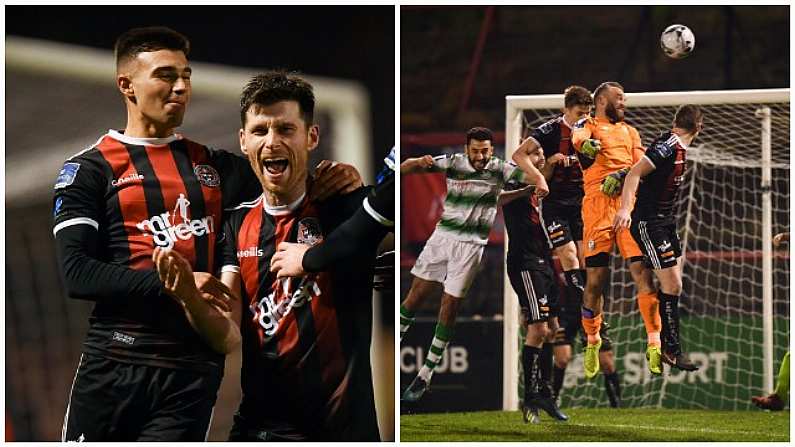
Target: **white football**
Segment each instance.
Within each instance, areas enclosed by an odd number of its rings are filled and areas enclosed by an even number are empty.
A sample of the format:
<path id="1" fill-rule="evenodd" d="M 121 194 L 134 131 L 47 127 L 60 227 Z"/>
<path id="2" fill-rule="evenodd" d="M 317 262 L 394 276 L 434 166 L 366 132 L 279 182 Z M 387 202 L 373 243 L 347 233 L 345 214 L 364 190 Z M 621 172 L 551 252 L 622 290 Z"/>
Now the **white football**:
<path id="1" fill-rule="evenodd" d="M 695 44 L 695 37 L 693 33 L 687 26 L 679 24 L 674 24 L 666 28 L 661 35 L 660 40 L 661 48 L 667 56 L 676 59 L 680 59 L 686 57 L 694 50 Z"/>

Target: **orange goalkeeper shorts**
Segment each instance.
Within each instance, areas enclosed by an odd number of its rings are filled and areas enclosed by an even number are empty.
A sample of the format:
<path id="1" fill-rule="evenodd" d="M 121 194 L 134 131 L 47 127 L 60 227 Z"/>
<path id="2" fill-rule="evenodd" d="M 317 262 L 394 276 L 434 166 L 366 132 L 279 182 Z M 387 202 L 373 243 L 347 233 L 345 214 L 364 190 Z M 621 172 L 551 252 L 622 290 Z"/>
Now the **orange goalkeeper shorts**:
<path id="1" fill-rule="evenodd" d="M 586 193 L 582 203 L 583 239 L 584 257 L 589 257 L 601 253 L 612 253 L 614 243 L 616 243 L 623 258 L 628 259 L 633 257 L 644 256 L 628 229 L 623 229 L 616 233 L 613 229 L 613 223 L 615 215 L 620 205 L 620 197 L 611 198 L 600 192 L 590 195 Z"/>

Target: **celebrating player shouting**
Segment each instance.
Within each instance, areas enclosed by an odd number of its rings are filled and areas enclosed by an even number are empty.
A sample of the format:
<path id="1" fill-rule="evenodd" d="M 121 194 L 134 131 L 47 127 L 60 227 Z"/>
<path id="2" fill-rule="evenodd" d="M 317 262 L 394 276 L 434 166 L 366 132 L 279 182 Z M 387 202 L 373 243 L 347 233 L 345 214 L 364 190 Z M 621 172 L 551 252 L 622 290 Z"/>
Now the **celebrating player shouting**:
<path id="1" fill-rule="evenodd" d="M 584 166 L 584 194 L 582 210 L 585 248 L 584 253 L 587 276 L 584 294 L 581 320 L 588 342 L 585 352 L 584 367 L 586 379 L 594 377 L 599 371 L 599 350 L 601 346 L 599 331 L 602 320 L 603 302 L 602 291 L 609 277 L 609 263 L 613 245 L 617 244 L 623 258 L 630 262 L 629 270 L 637 288 L 637 300 L 646 329 L 648 341 L 647 356 L 650 372 L 661 375 L 660 344 L 660 317 L 658 311 L 658 303 L 651 273 L 643 264 L 643 254 L 627 229 L 614 230 L 613 219 L 620 205 L 619 191 L 623 177 L 632 165 L 643 153 L 640 137 L 636 129 L 624 122 L 625 97 L 623 87 L 615 82 L 604 82 L 594 91 L 595 117 L 583 119 L 576 124 L 572 134 L 573 146 L 584 156 L 594 161 L 589 167 Z"/>
<path id="2" fill-rule="evenodd" d="M 616 231 L 629 230 L 649 261 L 660 284 L 659 302 L 662 321 L 662 362 L 686 371 L 692 371 L 698 369 L 682 350 L 679 331 L 678 301 L 682 290 L 682 262 L 680 242 L 676 229 L 677 202 L 686 167 L 686 151 L 703 127 L 703 113 L 697 105 L 682 105 L 677 110 L 674 117 L 672 130 L 664 133 L 654 141 L 641 159 L 635 163 L 625 178 L 621 199 L 621 206 L 615 216 L 614 223 Z M 631 216 L 630 210 L 637 191 L 637 198 Z"/>

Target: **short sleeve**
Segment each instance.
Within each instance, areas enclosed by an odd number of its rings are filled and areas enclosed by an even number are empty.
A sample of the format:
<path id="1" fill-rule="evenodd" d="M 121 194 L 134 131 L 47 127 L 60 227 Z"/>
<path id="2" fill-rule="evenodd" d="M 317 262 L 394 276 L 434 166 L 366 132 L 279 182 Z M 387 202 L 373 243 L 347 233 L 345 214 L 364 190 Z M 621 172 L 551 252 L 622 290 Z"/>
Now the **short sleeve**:
<path id="1" fill-rule="evenodd" d="M 667 143 L 666 141 L 658 140 L 645 152 L 645 157 L 653 164 L 655 168 L 659 167 L 663 162 L 671 157 L 675 156 L 675 150 L 674 146 Z"/>
<path id="2" fill-rule="evenodd" d="M 452 164 L 452 155 L 441 155 L 433 157 L 433 166 L 430 171 L 437 172 L 445 172 L 449 169 Z"/>
<path id="3" fill-rule="evenodd" d="M 559 144 L 555 140 L 555 121 L 554 120 L 545 123 L 534 129 L 530 135 L 543 150 L 545 158 L 547 158 L 559 152 Z"/>
<path id="4" fill-rule="evenodd" d="M 107 187 L 107 178 L 103 171 L 100 161 L 92 159 L 92 156 L 83 156 L 65 161 L 59 172 L 54 184 L 53 215 L 54 220 L 53 234 L 55 235 L 62 229 L 74 225 L 89 225 L 98 230 L 105 214 L 104 205 L 104 198 Z M 95 155 L 101 157 L 98 152 L 94 151 Z"/>
<path id="5" fill-rule="evenodd" d="M 219 253 L 218 270 L 219 272 L 229 271 L 239 273 L 239 261 L 237 257 L 236 242 L 237 232 L 235 226 L 234 221 L 238 219 L 237 213 L 232 213 L 227 215 L 222 226 L 222 232 L 217 239 L 216 246 L 217 253 Z"/>
<path id="6" fill-rule="evenodd" d="M 523 171 L 517 165 L 512 162 L 503 162 L 502 173 L 505 183 L 515 182 L 520 183 L 524 183 L 525 176 Z"/>

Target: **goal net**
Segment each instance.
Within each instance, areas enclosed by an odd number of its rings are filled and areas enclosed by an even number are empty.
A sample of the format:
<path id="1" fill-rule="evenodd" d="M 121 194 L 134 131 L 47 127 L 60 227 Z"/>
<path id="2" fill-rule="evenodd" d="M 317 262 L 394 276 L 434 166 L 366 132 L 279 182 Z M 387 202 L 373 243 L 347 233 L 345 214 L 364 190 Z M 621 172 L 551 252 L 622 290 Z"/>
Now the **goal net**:
<path id="1" fill-rule="evenodd" d="M 680 196 L 678 226 L 685 258 L 682 296 L 680 302 L 683 345 L 701 369 L 688 373 L 666 367 L 662 377 L 651 377 L 645 361 L 646 334 L 635 298 L 635 288 L 625 263 L 616 252 L 611 263 L 611 276 L 605 295 L 605 317 L 612 327 L 616 368 L 621 378 L 623 407 L 708 408 L 731 410 L 750 408 L 750 396 L 771 392 L 774 374 L 788 345 L 789 291 L 789 248 L 772 249 L 771 239 L 774 234 L 789 230 L 790 103 L 788 89 L 731 91 L 648 93 L 627 94 L 626 121 L 639 130 L 644 146 L 670 127 L 676 107 L 689 102 L 703 107 L 705 128 L 688 151 L 688 168 Z M 561 111 L 563 95 L 507 96 L 506 157 L 518 146 L 521 137 Z M 517 351 L 522 343 L 518 329 L 517 299 L 508 285 L 504 297 L 506 308 L 503 405 L 506 410 L 518 408 L 522 370 Z M 582 346 L 578 343 L 566 374 L 560 402 L 563 407 L 608 406 L 602 378 L 585 380 L 582 367 Z"/>

